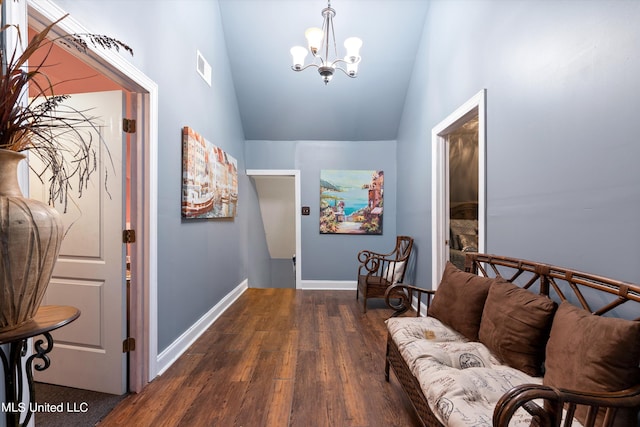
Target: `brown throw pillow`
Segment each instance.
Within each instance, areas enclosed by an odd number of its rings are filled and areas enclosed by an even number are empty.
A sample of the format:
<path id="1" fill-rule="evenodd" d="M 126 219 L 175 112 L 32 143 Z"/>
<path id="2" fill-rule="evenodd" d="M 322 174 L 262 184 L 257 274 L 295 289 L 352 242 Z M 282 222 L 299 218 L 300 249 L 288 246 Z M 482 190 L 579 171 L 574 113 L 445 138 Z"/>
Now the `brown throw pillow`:
<path id="1" fill-rule="evenodd" d="M 593 315 L 564 301 L 559 307 L 555 316 L 546 350 L 545 373 L 543 384 L 559 388 L 579 391 L 606 392 L 620 391 L 636 385 L 640 383 L 640 322 L 614 318 L 606 318 Z M 629 421 L 623 418 L 629 414 L 619 410 L 614 425 L 619 426 L 636 424 L 625 424 Z M 576 418 L 584 424 L 586 416 L 586 408 L 577 407 Z M 605 412 L 601 409 L 596 425 L 601 425 Z"/>
<path id="2" fill-rule="evenodd" d="M 461 271 L 450 262 L 447 262 L 441 281 L 428 311 L 428 315 L 437 319 L 454 329 L 472 341 L 477 341 L 482 313 L 489 288 L 495 279 L 482 277 L 477 275 Z"/>
<path id="3" fill-rule="evenodd" d="M 485 303 L 479 333 L 479 339 L 484 344 L 503 362 L 532 376 L 541 376 L 545 348 L 557 304 L 547 297 L 534 293 L 508 282 L 501 282 L 492 285 Z"/>

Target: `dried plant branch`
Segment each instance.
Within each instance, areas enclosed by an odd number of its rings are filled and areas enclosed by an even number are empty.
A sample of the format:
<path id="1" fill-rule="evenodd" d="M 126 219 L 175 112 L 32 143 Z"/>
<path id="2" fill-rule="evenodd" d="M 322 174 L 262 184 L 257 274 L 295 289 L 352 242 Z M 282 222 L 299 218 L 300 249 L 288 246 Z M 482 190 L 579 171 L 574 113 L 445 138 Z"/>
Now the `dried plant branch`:
<path id="1" fill-rule="evenodd" d="M 89 112 L 76 109 L 64 103 L 71 96 L 55 92 L 56 85 L 47 76 L 45 62 L 56 42 L 75 48 L 86 54 L 90 46 L 108 49 L 123 50 L 133 55 L 133 51 L 129 46 L 114 38 L 102 35 L 85 33 L 48 38 L 52 29 L 68 15 L 65 15 L 36 34 L 22 50 L 17 49 L 23 43 L 16 25 L 6 25 L 0 28 L 0 36 L 13 29 L 17 31 L 17 44 L 10 53 L 5 46 L 0 46 L 0 61 L 2 65 L 2 74 L 0 80 L 0 148 L 15 151 L 28 151 L 40 159 L 44 169 L 35 172 L 37 177 L 48 186 L 50 204 L 61 203 L 66 211 L 69 191 L 75 191 L 81 197 L 98 165 L 98 152 L 102 147 L 110 160 L 108 148 L 99 135 L 96 117 L 90 116 Z M 34 64 L 28 61 L 35 52 L 44 50 L 44 60 Z M 36 95 L 27 101 L 29 86 Z"/>

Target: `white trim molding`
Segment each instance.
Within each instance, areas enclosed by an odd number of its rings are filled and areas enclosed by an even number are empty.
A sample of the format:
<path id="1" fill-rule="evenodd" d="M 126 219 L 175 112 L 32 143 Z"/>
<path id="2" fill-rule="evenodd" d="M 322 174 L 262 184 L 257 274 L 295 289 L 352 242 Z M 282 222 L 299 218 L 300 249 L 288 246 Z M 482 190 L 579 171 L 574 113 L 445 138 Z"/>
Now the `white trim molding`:
<path id="1" fill-rule="evenodd" d="M 224 313 L 248 288 L 248 280 L 245 280 L 228 294 L 217 304 L 212 308 L 163 351 L 157 356 L 158 375 L 164 373 L 192 344 Z"/>
<path id="2" fill-rule="evenodd" d="M 301 289 L 306 290 L 351 290 L 355 291 L 357 287 L 357 281 L 340 281 L 318 280 L 303 280 L 302 283 Z"/>
<path id="3" fill-rule="evenodd" d="M 302 268 L 301 245 L 301 191 L 300 170 L 261 169 L 247 169 L 245 172 L 247 176 L 294 176 L 295 207 L 295 239 L 296 263 L 295 276 L 296 289 L 302 289 L 302 283 L 301 274 Z"/>
<path id="4" fill-rule="evenodd" d="M 158 85 L 117 52 L 96 48 L 90 44 L 85 59 L 100 72 L 119 84 L 128 91 L 140 94 L 142 117 L 138 117 L 138 127 L 143 133 L 142 144 L 145 148 L 143 163 L 143 170 L 138 170 L 145 193 L 139 203 L 138 240 L 141 244 L 136 255 L 140 268 L 142 285 L 136 288 L 141 313 L 133 313 L 138 319 L 139 330 L 134 331 L 134 335 L 146 337 L 140 341 L 140 352 L 147 355 L 145 366 L 140 366 L 148 382 L 157 375 L 156 361 L 157 357 L 157 204 L 158 192 L 157 187 L 158 165 Z M 50 0 L 27 0 L 29 20 L 36 28 L 45 26 L 64 16 L 66 12 Z M 71 15 L 56 25 L 52 32 L 69 34 L 78 33 L 92 33 Z M 137 389 L 145 384 L 134 384 L 139 382 L 136 377 L 132 386 Z"/>
<path id="5" fill-rule="evenodd" d="M 449 115 L 432 129 L 432 229 L 434 234 L 432 238 L 432 283 L 436 286 L 440 282 L 448 256 L 448 245 L 442 243 L 449 240 L 448 220 L 449 214 L 448 163 L 448 152 L 447 135 L 475 115 L 479 117 L 478 141 L 478 252 L 485 252 L 486 246 L 486 89 L 483 89 Z"/>

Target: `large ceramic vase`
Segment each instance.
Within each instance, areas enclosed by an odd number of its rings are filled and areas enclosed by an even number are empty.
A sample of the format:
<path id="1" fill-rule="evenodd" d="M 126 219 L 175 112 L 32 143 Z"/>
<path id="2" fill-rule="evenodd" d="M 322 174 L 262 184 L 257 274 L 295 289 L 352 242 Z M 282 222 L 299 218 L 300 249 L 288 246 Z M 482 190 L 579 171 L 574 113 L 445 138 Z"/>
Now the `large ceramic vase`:
<path id="1" fill-rule="evenodd" d="M 22 153 L 0 149 L 0 330 L 8 330 L 18 327 L 32 319 L 40 306 L 51 277 L 63 237 L 63 225 L 59 213 L 54 209 L 39 201 L 23 197 L 19 187 L 17 175 L 18 165 L 25 157 Z"/>

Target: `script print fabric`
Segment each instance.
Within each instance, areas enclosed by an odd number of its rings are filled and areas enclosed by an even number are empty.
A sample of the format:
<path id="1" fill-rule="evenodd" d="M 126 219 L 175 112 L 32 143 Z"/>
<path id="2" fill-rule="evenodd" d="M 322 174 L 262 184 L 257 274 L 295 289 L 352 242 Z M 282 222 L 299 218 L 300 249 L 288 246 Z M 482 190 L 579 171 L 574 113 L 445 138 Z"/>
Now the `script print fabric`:
<path id="1" fill-rule="evenodd" d="M 432 410 L 443 424 L 448 426 L 473 427 L 492 426 L 493 411 L 497 402 L 508 390 L 517 385 L 531 383 L 541 384 L 541 379 L 528 376 L 520 371 L 503 365 L 499 365 L 493 356 L 485 357 L 488 350 L 479 343 L 448 343 L 446 349 L 439 349 L 434 354 L 442 352 L 447 354 L 448 360 L 437 357 L 421 357 L 415 364 L 416 375 Z M 531 418 L 525 411 L 519 410 L 512 419 L 510 426 L 519 427 L 530 426 Z"/>
<path id="2" fill-rule="evenodd" d="M 510 388 L 522 384 L 542 384 L 542 378 L 533 377 L 501 363 L 482 343 L 469 341 L 455 331 L 442 324 L 437 319 L 427 318 L 392 318 L 387 321 L 388 330 L 410 369 L 419 382 L 431 409 L 443 425 L 451 427 L 491 427 L 493 412 L 497 402 Z M 531 416 L 521 408 L 514 414 L 509 427 L 530 427 Z M 572 426 L 579 427 L 579 423 L 575 421 Z"/>

